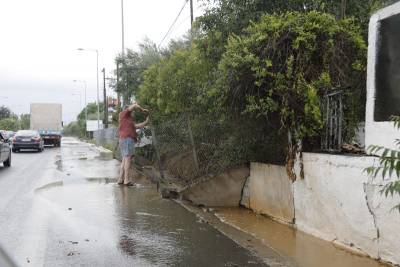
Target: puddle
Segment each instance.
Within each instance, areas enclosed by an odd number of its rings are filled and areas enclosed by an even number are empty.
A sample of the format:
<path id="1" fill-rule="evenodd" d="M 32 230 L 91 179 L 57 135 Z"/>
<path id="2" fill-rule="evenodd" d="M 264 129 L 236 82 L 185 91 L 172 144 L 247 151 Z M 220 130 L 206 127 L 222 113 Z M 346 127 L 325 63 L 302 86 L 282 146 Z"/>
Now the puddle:
<path id="1" fill-rule="evenodd" d="M 59 159 L 55 161 L 55 165 L 57 166 L 57 170 L 62 171 L 60 172 L 64 171 L 63 164 L 63 163 L 62 159 Z"/>
<path id="2" fill-rule="evenodd" d="M 117 179 L 115 178 L 99 178 L 95 177 L 97 178 L 85 178 L 86 181 L 93 183 L 101 184 L 105 184 L 116 183 Z"/>
<path id="3" fill-rule="evenodd" d="M 79 265 L 90 266 L 266 266 L 262 261 L 207 224 L 198 222 L 196 216 L 174 202 L 160 198 L 154 186 L 141 188 L 120 186 L 110 183 L 112 179 L 87 178 L 81 183 L 76 182 L 72 183 L 58 182 L 49 184 L 37 189 L 39 216 L 47 215 L 50 221 L 42 225 L 37 223 L 32 229 L 45 229 L 45 233 L 57 233 L 46 237 L 46 253 L 39 256 L 44 258 L 47 266 L 75 266 Z M 69 255 L 71 251 L 75 252 Z"/>
<path id="4" fill-rule="evenodd" d="M 50 189 L 54 187 L 59 187 L 64 185 L 63 181 L 59 181 L 51 183 L 50 183 L 35 189 L 34 192 L 38 192 L 42 190 L 45 190 Z"/>
<path id="5" fill-rule="evenodd" d="M 66 185 L 85 185 L 95 184 L 100 185 L 115 184 L 117 179 L 113 178 L 87 178 L 83 179 L 79 178 L 71 178 L 70 180 L 66 181 L 67 180 L 59 181 L 58 181 L 44 185 L 34 190 L 36 192 L 40 192 L 40 191 L 52 189 L 56 187 L 62 187 Z"/>
<path id="6" fill-rule="evenodd" d="M 288 226 L 259 215 L 254 214 L 252 211 L 242 208 L 216 208 L 215 215 L 223 221 L 260 239 L 267 245 L 275 250 L 280 254 L 291 259 L 300 267 L 358 267 L 387 267 L 391 265 L 381 263 L 368 257 L 359 256 L 342 249 L 336 247 L 330 242 L 325 241 L 304 233 Z"/>

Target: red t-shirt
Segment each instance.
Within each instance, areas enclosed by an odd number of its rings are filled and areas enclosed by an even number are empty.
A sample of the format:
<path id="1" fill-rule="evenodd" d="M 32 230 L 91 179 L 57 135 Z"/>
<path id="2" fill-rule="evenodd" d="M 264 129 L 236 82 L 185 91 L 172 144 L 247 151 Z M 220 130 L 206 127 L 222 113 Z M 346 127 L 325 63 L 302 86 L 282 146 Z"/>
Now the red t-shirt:
<path id="1" fill-rule="evenodd" d="M 127 138 L 129 137 L 136 141 L 137 141 L 137 136 L 136 129 L 135 125 L 131 116 L 131 111 L 127 109 L 119 113 L 119 135 L 121 139 L 123 138 Z"/>

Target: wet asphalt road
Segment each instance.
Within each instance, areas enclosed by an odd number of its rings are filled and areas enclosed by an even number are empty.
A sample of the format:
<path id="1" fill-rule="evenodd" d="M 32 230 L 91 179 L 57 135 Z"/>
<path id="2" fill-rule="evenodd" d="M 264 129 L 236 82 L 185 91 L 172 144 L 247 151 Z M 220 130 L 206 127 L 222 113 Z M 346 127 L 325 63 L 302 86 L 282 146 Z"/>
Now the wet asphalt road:
<path id="1" fill-rule="evenodd" d="M 118 162 L 114 160 L 103 160 L 98 158 L 98 152 L 93 146 L 65 137 L 61 148 L 47 148 L 43 153 L 27 152 L 13 154 L 12 168 L 0 167 L 0 243 L 20 266 L 264 266 L 260 260 L 174 202 L 160 198 L 153 185 L 145 183 L 129 188 L 116 185 L 113 180 L 118 174 Z"/>

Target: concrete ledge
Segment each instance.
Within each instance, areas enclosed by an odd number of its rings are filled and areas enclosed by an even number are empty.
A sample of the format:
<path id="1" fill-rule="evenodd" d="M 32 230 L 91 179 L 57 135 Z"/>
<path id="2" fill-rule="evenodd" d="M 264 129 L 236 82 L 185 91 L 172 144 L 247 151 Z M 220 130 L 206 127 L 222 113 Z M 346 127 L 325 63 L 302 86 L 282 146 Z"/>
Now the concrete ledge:
<path id="1" fill-rule="evenodd" d="M 237 207 L 240 203 L 243 187 L 246 180 L 249 175 L 249 168 L 245 167 L 234 169 L 221 174 L 201 182 L 183 191 L 182 194 L 183 199 L 188 200 L 197 205 L 212 206 Z"/>

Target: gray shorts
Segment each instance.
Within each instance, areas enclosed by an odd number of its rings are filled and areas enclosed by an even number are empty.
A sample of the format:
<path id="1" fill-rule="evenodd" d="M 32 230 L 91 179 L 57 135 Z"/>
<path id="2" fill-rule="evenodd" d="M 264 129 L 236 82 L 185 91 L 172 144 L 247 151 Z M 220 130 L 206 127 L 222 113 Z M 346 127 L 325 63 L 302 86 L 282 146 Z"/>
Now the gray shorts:
<path id="1" fill-rule="evenodd" d="M 135 149 L 135 143 L 133 139 L 128 137 L 129 138 L 124 138 L 119 140 L 119 145 L 122 157 L 129 157 L 134 155 Z"/>

